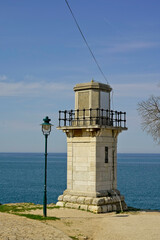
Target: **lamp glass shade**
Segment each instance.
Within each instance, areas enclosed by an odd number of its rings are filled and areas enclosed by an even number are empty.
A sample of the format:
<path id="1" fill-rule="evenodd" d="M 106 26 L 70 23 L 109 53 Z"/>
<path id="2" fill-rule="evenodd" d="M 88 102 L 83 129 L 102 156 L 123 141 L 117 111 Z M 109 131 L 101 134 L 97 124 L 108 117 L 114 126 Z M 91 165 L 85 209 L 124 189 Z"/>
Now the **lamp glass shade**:
<path id="1" fill-rule="evenodd" d="M 42 131 L 44 135 L 49 135 L 51 131 L 51 124 L 42 124 Z"/>

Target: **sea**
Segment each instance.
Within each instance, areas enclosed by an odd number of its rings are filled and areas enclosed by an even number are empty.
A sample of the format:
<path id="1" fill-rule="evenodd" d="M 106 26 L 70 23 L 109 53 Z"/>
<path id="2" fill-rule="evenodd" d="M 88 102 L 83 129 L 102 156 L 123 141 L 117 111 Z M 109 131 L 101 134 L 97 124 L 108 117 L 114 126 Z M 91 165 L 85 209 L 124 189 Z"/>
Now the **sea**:
<path id="1" fill-rule="evenodd" d="M 143 209 L 160 210 L 160 154 L 124 154 L 120 153 L 117 158 L 117 175 L 118 189 L 120 190 L 121 194 L 125 196 L 125 200 L 128 206 Z M 31 202 L 37 204 L 43 204 L 44 178 L 44 153 L 0 153 L 0 204 L 22 202 Z M 47 203 L 56 203 L 59 195 L 61 195 L 66 188 L 67 166 L 67 153 L 49 153 L 48 156 L 47 179 Z"/>

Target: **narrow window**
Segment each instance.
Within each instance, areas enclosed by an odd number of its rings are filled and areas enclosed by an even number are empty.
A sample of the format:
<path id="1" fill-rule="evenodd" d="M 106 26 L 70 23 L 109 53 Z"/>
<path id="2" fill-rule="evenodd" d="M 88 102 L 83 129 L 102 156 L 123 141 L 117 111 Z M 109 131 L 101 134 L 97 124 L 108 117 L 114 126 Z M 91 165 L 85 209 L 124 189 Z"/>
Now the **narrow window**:
<path id="1" fill-rule="evenodd" d="M 106 145 L 105 150 L 105 163 L 108 163 L 108 147 Z"/>

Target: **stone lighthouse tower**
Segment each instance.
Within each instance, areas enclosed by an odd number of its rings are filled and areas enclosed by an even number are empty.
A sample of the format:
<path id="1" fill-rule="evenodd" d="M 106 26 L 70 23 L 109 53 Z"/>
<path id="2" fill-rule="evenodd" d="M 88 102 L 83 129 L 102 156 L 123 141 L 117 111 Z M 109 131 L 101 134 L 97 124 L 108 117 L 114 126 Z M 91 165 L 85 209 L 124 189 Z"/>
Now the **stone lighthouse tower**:
<path id="1" fill-rule="evenodd" d="M 127 130 L 126 125 L 126 113 L 122 112 L 112 111 L 110 108 L 110 93 L 112 89 L 109 85 L 96 82 L 92 80 L 91 82 L 78 84 L 74 87 L 75 95 L 75 109 L 71 110 L 59 111 L 59 129 L 66 133 L 67 139 L 67 188 L 61 196 L 59 196 L 57 204 L 59 206 L 83 209 L 92 211 L 98 213 L 107 212 L 126 209 L 127 207 L 124 201 L 124 198 L 117 189 L 117 138 L 119 133 L 123 130 Z"/>

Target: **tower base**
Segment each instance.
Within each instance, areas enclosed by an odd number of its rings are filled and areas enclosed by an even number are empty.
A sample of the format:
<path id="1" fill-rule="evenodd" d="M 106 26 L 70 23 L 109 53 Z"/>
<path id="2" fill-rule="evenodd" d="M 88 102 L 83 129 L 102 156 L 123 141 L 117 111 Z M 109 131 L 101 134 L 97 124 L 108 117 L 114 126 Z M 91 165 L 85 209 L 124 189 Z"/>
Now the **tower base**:
<path id="1" fill-rule="evenodd" d="M 74 195 L 70 194 L 66 191 L 65 190 L 62 196 L 61 194 L 58 198 L 58 203 L 57 201 L 56 206 L 71 208 L 79 209 L 89 211 L 96 213 L 104 213 L 116 211 L 123 211 L 127 210 L 127 206 L 124 200 L 124 196 L 120 195 L 120 192 L 117 190 L 111 190 L 106 192 L 105 196 L 101 197 L 89 197 L 78 194 L 80 193 Z"/>

